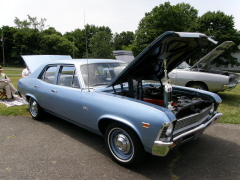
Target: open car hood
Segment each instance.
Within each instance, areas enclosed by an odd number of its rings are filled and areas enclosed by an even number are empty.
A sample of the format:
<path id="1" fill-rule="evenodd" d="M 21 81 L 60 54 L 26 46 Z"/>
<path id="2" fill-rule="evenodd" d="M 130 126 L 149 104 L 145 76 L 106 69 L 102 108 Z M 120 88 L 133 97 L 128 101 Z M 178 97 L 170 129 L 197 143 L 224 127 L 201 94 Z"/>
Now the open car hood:
<path id="1" fill-rule="evenodd" d="M 71 56 L 67 55 L 23 55 L 22 57 L 25 62 L 26 66 L 27 65 L 31 72 L 34 72 L 40 65 L 51 62 L 52 61 L 66 59 L 72 59 Z"/>
<path id="2" fill-rule="evenodd" d="M 161 80 L 164 76 L 164 60 L 166 59 L 167 68 L 167 72 L 170 72 L 182 62 L 188 58 L 193 54 L 203 47 L 210 43 L 218 43 L 211 39 L 204 34 L 198 33 L 174 32 L 166 32 L 160 36 L 155 40 L 147 47 L 111 82 L 108 87 L 116 85 L 121 83 L 126 82 L 131 79 L 154 80 Z"/>
<path id="3" fill-rule="evenodd" d="M 226 41 L 224 42 L 215 48 L 210 52 L 207 54 L 202 58 L 195 64 L 191 67 L 191 69 L 196 68 L 200 65 L 198 64 L 203 64 L 201 65 L 205 64 L 206 65 L 210 63 L 211 62 L 226 50 L 235 44 L 234 42 L 230 41 Z"/>

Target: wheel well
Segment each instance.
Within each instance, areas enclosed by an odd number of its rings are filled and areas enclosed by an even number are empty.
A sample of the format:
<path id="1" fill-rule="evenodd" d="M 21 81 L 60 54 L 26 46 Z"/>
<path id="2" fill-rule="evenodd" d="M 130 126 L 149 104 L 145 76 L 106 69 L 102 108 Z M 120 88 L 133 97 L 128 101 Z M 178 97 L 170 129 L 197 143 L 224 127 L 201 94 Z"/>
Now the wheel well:
<path id="1" fill-rule="evenodd" d="M 198 83 L 204 85 L 207 90 L 208 90 L 208 88 L 207 84 L 201 81 L 190 81 L 184 86 L 189 87 L 190 87 L 190 85 L 194 83 Z"/>
<path id="2" fill-rule="evenodd" d="M 30 98 L 33 98 L 30 96 L 26 96 L 27 103 L 28 101 L 29 103 Z"/>
<path id="3" fill-rule="evenodd" d="M 29 103 L 29 101 L 31 97 L 30 96 L 26 96 L 27 103 L 28 101 Z"/>
<path id="4" fill-rule="evenodd" d="M 136 131 L 130 126 L 120 121 L 118 121 L 111 119 L 103 119 L 101 120 L 100 121 L 98 125 L 100 132 L 104 135 L 106 130 L 109 125 L 109 124 L 117 122 L 118 123 L 124 124 L 125 125 L 132 129 L 139 137 L 138 133 L 136 133 Z"/>
<path id="5" fill-rule="evenodd" d="M 100 132 L 104 135 L 107 128 L 109 124 L 116 122 L 119 122 L 111 119 L 103 119 L 101 120 L 100 121 L 98 125 Z"/>

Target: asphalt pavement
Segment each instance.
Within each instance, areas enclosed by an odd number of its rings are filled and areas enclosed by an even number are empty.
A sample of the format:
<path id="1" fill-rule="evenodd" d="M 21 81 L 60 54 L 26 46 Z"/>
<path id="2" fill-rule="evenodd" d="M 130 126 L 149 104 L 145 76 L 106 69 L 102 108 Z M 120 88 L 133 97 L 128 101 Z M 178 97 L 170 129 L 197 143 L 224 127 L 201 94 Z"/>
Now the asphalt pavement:
<path id="1" fill-rule="evenodd" d="M 164 157 L 149 156 L 145 162 L 137 167 L 133 168 L 127 168 L 120 166 L 112 161 L 106 150 L 103 138 L 76 126 L 52 116 L 47 117 L 44 121 L 38 121 L 34 120 L 30 117 L 6 117 L 0 116 L 0 180 L 86 180 L 125 180 L 134 179 L 143 180 L 240 180 L 240 125 L 222 124 L 219 123 L 209 127 L 199 139 L 184 144 Z"/>

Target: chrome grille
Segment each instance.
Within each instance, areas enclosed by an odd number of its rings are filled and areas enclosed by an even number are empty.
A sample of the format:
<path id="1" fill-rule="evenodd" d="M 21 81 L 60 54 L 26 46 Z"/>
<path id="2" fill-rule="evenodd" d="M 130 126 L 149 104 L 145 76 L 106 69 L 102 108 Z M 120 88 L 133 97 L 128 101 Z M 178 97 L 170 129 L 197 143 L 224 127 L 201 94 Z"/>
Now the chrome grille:
<path id="1" fill-rule="evenodd" d="M 211 106 L 204 109 L 199 113 L 194 114 L 177 120 L 174 130 L 174 133 L 177 133 L 183 128 L 195 126 L 202 123 L 205 120 L 209 114 L 211 107 Z"/>

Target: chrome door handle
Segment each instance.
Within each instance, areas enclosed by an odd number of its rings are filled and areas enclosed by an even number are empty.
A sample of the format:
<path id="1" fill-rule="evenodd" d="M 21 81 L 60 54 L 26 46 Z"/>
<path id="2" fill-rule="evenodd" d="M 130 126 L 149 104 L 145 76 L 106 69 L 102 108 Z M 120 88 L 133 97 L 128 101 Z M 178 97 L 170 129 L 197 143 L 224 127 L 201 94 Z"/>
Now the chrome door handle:
<path id="1" fill-rule="evenodd" d="M 57 92 L 57 90 L 50 90 L 53 92 Z"/>
<path id="2" fill-rule="evenodd" d="M 36 88 L 40 87 L 38 85 L 34 85 L 35 89 Z"/>

